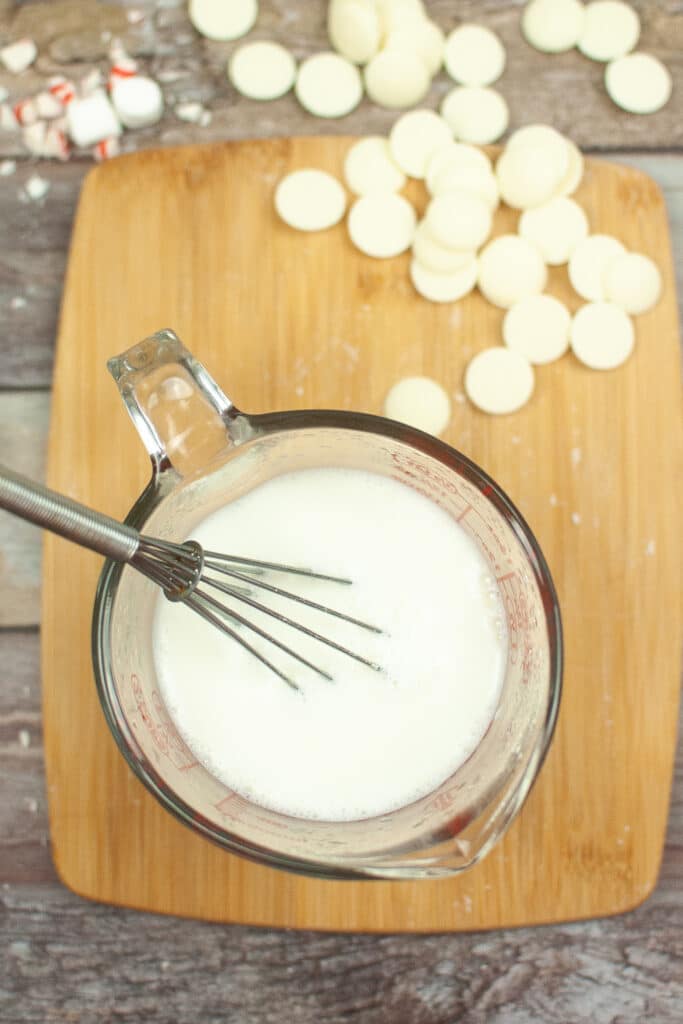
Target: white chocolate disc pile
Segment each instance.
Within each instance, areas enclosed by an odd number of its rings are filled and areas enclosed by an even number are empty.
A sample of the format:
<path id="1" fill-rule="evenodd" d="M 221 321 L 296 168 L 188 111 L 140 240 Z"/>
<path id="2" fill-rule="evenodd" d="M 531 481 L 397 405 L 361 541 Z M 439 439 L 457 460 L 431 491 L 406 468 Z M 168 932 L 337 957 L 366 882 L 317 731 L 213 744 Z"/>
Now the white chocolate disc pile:
<path id="1" fill-rule="evenodd" d="M 506 100 L 495 90 L 487 87 L 465 86 L 457 86 L 444 96 L 440 110 L 443 117 L 448 122 L 455 137 L 459 141 L 483 145 L 494 142 L 500 138 L 507 128 L 509 121 L 509 112 Z"/>
<path id="2" fill-rule="evenodd" d="M 503 321 L 503 340 L 508 347 L 520 353 L 532 364 L 544 364 L 552 362 L 564 354 L 569 346 L 570 330 L 572 319 L 567 307 L 557 299 L 547 294 L 539 294 L 523 299 L 508 310 Z"/>
<path id="3" fill-rule="evenodd" d="M 603 279 L 603 288 L 606 299 L 631 315 L 637 315 L 646 312 L 656 304 L 661 294 L 662 284 L 661 275 L 658 266 L 649 258 L 639 253 L 623 253 L 615 258 L 606 269 Z"/>
<path id="4" fill-rule="evenodd" d="M 366 66 L 364 74 L 365 87 L 369 97 L 376 103 L 389 108 L 399 109 L 415 105 L 423 99 L 429 90 L 430 78 L 426 64 L 420 56 L 412 51 L 402 50 L 397 47 L 380 51 Z"/>
<path id="5" fill-rule="evenodd" d="M 508 205 L 518 209 L 528 209 L 543 204 L 558 194 L 568 173 L 570 154 L 566 141 L 560 133 L 547 125 L 530 125 L 513 133 L 497 162 L 496 171 L 501 197 Z"/>
<path id="6" fill-rule="evenodd" d="M 506 311 L 502 326 L 502 344 L 479 353 L 466 369 L 465 390 L 473 404 L 489 413 L 512 413 L 527 403 L 534 389 L 534 366 L 556 361 L 571 347 L 577 359 L 596 369 L 612 369 L 628 358 L 634 346 L 634 327 L 629 317 L 649 310 L 660 298 L 662 283 L 658 267 L 648 256 L 628 252 L 620 241 L 608 235 L 588 234 L 589 224 L 582 206 L 567 196 L 579 187 L 583 174 L 583 156 L 574 144 L 547 125 L 530 125 L 512 133 L 493 173 L 489 156 L 473 144 L 453 140 L 443 118 L 432 111 L 419 109 L 398 117 L 388 139 L 376 135 L 359 141 L 348 149 L 343 173 L 350 190 L 359 197 L 350 209 L 346 229 L 354 247 L 374 259 L 390 259 L 413 247 L 408 274 L 418 297 L 434 303 L 456 304 L 477 287 L 483 298 Z M 345 210 L 345 193 L 339 183 L 326 173 L 309 169 L 288 175 L 276 189 L 276 207 L 283 220 L 302 231 L 319 230 L 338 222 Z M 447 395 L 436 416 L 433 381 L 422 377 L 399 382 L 387 398 L 386 414 L 439 434 L 451 414 Z M 549 267 L 568 262 L 570 283 L 587 302 L 573 319 L 566 305 L 545 291 Z M 373 0 L 396 18 L 394 34 L 403 37 L 420 13 L 412 0 Z M 518 221 L 518 233 L 489 238 L 500 197 L 523 211 Z M 424 180 L 430 201 L 419 225 L 413 205 L 399 193 L 408 176 Z M 464 86 L 452 92 L 490 92 L 486 88 Z M 400 51 L 384 46 L 376 56 L 395 56 Z M 357 4 L 362 0 L 337 0 Z"/>
<path id="7" fill-rule="evenodd" d="M 280 180 L 275 193 L 275 207 L 281 219 L 291 227 L 304 231 L 319 231 L 330 227 L 342 220 L 346 207 L 346 198 L 343 188 L 331 174 L 315 169 L 302 169 L 291 173 Z"/>
<path id="8" fill-rule="evenodd" d="M 567 51 L 576 46 L 583 30 L 585 15 L 585 6 L 578 0 L 533 0 L 525 6 L 522 18 L 522 31 L 529 44 L 540 51 L 548 53 L 559 53 Z"/>
<path id="9" fill-rule="evenodd" d="M 488 28 L 473 24 L 463 24 L 452 31 L 448 36 L 445 43 L 444 62 L 446 70 L 455 81 L 465 86 L 487 86 L 496 81 L 501 75 L 505 67 L 506 57 L 504 48 L 497 35 Z"/>
<path id="10" fill-rule="evenodd" d="M 452 249 L 442 245 L 431 234 L 428 224 L 423 220 L 418 224 L 413 242 L 413 253 L 416 263 L 426 270 L 444 274 L 451 274 L 462 269 L 469 264 L 476 254 L 472 251 Z"/>
<path id="11" fill-rule="evenodd" d="M 502 235 L 488 243 L 480 254 L 479 288 L 483 295 L 494 305 L 507 309 L 522 299 L 543 292 L 547 281 L 547 268 L 538 249 L 526 240 L 516 235 Z"/>
<path id="12" fill-rule="evenodd" d="M 589 303 L 581 307 L 575 315 L 571 327 L 571 348 L 578 359 L 590 368 L 602 370 L 614 369 L 627 360 L 633 350 L 635 339 L 633 325 L 627 314 L 617 306 L 607 302 L 600 301 Z"/>
<path id="13" fill-rule="evenodd" d="M 630 113 L 643 114 L 654 113 L 663 107 L 668 101 L 671 95 L 673 86 L 671 74 L 663 63 L 653 56 L 642 53 L 632 53 L 615 60 L 608 64 L 605 73 L 605 84 L 607 92 L 615 104 Z"/>
<path id="14" fill-rule="evenodd" d="M 419 294 L 430 301 L 437 303 L 455 302 L 471 292 L 477 284 L 478 272 L 478 262 L 475 255 L 469 254 L 467 261 L 462 267 L 451 272 L 434 271 L 415 259 L 410 264 L 410 274 L 412 282 Z"/>
<path id="15" fill-rule="evenodd" d="M 385 399 L 384 408 L 385 416 L 437 436 L 443 432 L 449 423 L 451 412 L 450 398 L 440 384 L 428 377 L 417 376 L 400 379 L 390 390 Z"/>
<path id="16" fill-rule="evenodd" d="M 418 109 L 402 115 L 393 125 L 390 135 L 390 146 L 393 159 L 403 171 L 411 177 L 420 179 L 425 177 L 429 160 L 437 150 L 451 141 L 451 131 L 446 121 L 432 110 Z"/>
<path id="17" fill-rule="evenodd" d="M 425 216 L 425 221 L 433 238 L 444 247 L 460 250 L 474 250 L 479 248 L 490 235 L 492 224 L 491 212 L 486 203 L 476 196 L 463 192 L 449 192 L 434 197 L 429 204 Z"/>
<path id="18" fill-rule="evenodd" d="M 344 165 L 344 177 L 350 189 L 359 196 L 374 192 L 397 192 L 405 185 L 406 179 L 403 172 L 394 161 L 389 143 L 386 139 L 378 136 L 373 136 L 359 140 L 348 150 Z"/>
<path id="19" fill-rule="evenodd" d="M 526 404 L 531 397 L 534 387 L 534 372 L 528 360 L 518 352 L 501 346 L 496 346 L 482 351 L 471 360 L 467 368 L 464 381 L 465 391 L 472 402 L 483 411 L 492 414 L 504 414 L 516 411 Z"/>
<path id="20" fill-rule="evenodd" d="M 351 241 L 360 251 L 372 257 L 383 259 L 394 257 L 410 248 L 415 234 L 416 218 L 414 209 L 405 197 L 392 193 L 373 193 L 360 197 L 351 208 L 348 219 L 348 230 Z"/>
<path id="21" fill-rule="evenodd" d="M 263 101 L 276 99 L 289 91 L 294 84 L 297 72 L 295 60 L 289 51 L 279 44 L 267 41 L 257 41 L 242 45 L 233 53 L 228 65 L 228 77 L 237 91 L 248 98 Z"/>
<path id="22" fill-rule="evenodd" d="M 586 6 L 582 31 L 578 41 L 578 49 L 586 56 L 596 61 L 607 62 L 627 54 L 636 46 L 640 33 L 640 22 L 636 11 L 629 5 L 619 0 L 595 0 Z"/>
<path id="23" fill-rule="evenodd" d="M 363 91 L 362 80 L 357 67 L 345 58 L 333 52 L 323 52 L 312 56 L 303 61 L 299 68 L 295 88 L 296 95 L 303 108 L 318 117 L 331 118 L 343 117 L 356 107 L 362 98 Z"/>
<path id="24" fill-rule="evenodd" d="M 599 301 L 605 298 L 604 278 L 610 264 L 626 251 L 622 243 L 612 236 L 595 234 L 589 236 L 577 245 L 571 255 L 569 262 L 569 278 L 574 289 L 581 297 L 590 301 Z"/>
<path id="25" fill-rule="evenodd" d="M 426 177 L 426 182 L 429 192 L 433 194 L 437 177 L 446 170 L 458 170 L 466 168 L 483 173 L 492 173 L 492 165 L 488 156 L 481 150 L 469 144 L 454 142 L 450 142 L 435 151 L 428 162 Z"/>
<path id="26" fill-rule="evenodd" d="M 202 35 L 212 40 L 223 41 L 234 40 L 246 34 L 254 26 L 258 13 L 258 4 L 256 0 L 190 0 L 188 10 L 189 17 L 196 30 Z"/>
<path id="27" fill-rule="evenodd" d="M 442 66 L 444 54 L 445 38 L 444 33 L 438 25 L 426 17 L 422 17 L 399 26 L 388 33 L 385 38 L 384 47 L 388 49 L 397 49 L 416 53 L 424 63 L 430 76 L 436 75 Z"/>
<path id="28" fill-rule="evenodd" d="M 572 199 L 560 195 L 542 205 L 525 211 L 521 216 L 518 227 L 519 235 L 538 247 L 547 265 L 555 266 L 567 263 L 576 246 L 588 236 L 589 228 L 587 217 L 582 207 Z"/>
<path id="29" fill-rule="evenodd" d="M 358 0 L 333 0 L 329 5 L 327 26 L 330 42 L 334 49 L 344 57 L 355 64 L 365 64 L 376 54 L 380 46 L 382 31 L 379 13 L 374 5 Z"/>

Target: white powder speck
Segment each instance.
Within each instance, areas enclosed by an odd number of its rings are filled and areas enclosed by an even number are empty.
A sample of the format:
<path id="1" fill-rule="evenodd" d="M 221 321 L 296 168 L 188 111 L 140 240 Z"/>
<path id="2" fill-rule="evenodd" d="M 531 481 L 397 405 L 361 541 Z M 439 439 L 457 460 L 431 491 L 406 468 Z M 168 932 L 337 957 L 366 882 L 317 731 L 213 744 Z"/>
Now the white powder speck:
<path id="1" fill-rule="evenodd" d="M 462 391 L 458 391 L 453 394 L 454 400 L 457 404 L 464 404 L 466 401 L 466 396 Z"/>
<path id="2" fill-rule="evenodd" d="M 571 520 L 574 525 L 579 525 L 581 522 L 581 515 L 577 512 L 573 512 L 571 515 Z"/>
<path id="3" fill-rule="evenodd" d="M 581 463 L 582 459 L 582 449 L 579 447 L 572 447 L 570 454 L 571 458 L 572 466 L 577 467 Z"/>
<path id="4" fill-rule="evenodd" d="M 166 960 L 162 960 L 160 964 L 160 967 L 162 971 L 167 971 L 170 966 L 170 961 Z"/>
<path id="5" fill-rule="evenodd" d="M 16 161 L 9 159 L 3 160 L 0 164 L 0 177 L 7 177 L 15 173 L 16 167 Z"/>
<path id="6" fill-rule="evenodd" d="M 37 201 L 45 197 L 50 188 L 50 184 L 46 179 L 42 178 L 38 175 L 32 175 L 26 182 L 24 187 L 26 195 L 33 201 Z"/>
<path id="7" fill-rule="evenodd" d="M 472 913 L 472 898 L 464 894 L 463 899 L 464 908 L 466 913 Z"/>
<path id="8" fill-rule="evenodd" d="M 343 342 L 341 346 L 343 350 L 348 357 L 350 362 L 354 364 L 358 362 L 359 356 L 359 351 L 358 347 L 351 344 L 347 342 Z"/>
<path id="9" fill-rule="evenodd" d="M 650 539 L 647 543 L 645 549 L 645 556 L 654 556 L 656 552 L 656 543 L 654 539 Z"/>
<path id="10" fill-rule="evenodd" d="M 299 385 L 295 387 L 295 393 L 298 397 L 302 397 L 304 393 L 304 389 L 303 386 Z"/>
<path id="11" fill-rule="evenodd" d="M 514 445 L 519 445 L 521 442 L 521 437 L 518 435 L 512 435 L 510 439 L 511 443 Z"/>
<path id="12" fill-rule="evenodd" d="M 21 296 L 14 296 L 10 301 L 9 305 L 12 310 L 17 310 L 24 309 L 27 305 L 27 301 L 25 297 Z"/>
<path id="13" fill-rule="evenodd" d="M 549 503 L 552 507 L 556 507 L 558 504 L 558 499 L 556 494 L 552 493 L 549 498 Z"/>
<path id="14" fill-rule="evenodd" d="M 38 803 L 36 799 L 32 798 L 27 798 L 26 802 L 29 812 L 33 814 L 37 813 L 38 807 Z"/>
<path id="15" fill-rule="evenodd" d="M 30 734 L 27 730 L 21 729 L 18 734 L 18 740 L 21 747 L 25 749 L 29 747 L 31 742 Z"/>

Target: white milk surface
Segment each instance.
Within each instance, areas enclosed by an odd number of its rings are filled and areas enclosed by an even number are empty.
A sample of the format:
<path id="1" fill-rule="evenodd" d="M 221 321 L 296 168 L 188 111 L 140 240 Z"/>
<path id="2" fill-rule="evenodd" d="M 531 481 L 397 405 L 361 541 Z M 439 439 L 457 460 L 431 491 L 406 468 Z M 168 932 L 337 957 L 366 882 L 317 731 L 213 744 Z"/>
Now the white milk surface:
<path id="1" fill-rule="evenodd" d="M 444 510 L 399 482 L 363 471 L 329 468 L 293 472 L 276 478 L 211 514 L 191 534 L 207 549 L 304 566 L 353 579 L 353 586 L 310 581 L 293 576 L 266 577 L 270 581 L 383 628 L 381 637 L 291 602 L 274 601 L 285 613 L 381 664 L 379 673 L 233 600 L 233 606 L 333 675 L 331 683 L 246 631 L 240 631 L 298 682 L 297 693 L 232 640 L 188 609 L 160 597 L 155 618 L 154 649 L 162 695 L 181 735 L 200 761 L 227 786 L 260 805 L 293 816 L 334 821 L 371 817 L 402 807 L 438 787 L 475 750 L 495 712 L 502 686 L 507 647 L 501 599 L 478 548 Z"/>

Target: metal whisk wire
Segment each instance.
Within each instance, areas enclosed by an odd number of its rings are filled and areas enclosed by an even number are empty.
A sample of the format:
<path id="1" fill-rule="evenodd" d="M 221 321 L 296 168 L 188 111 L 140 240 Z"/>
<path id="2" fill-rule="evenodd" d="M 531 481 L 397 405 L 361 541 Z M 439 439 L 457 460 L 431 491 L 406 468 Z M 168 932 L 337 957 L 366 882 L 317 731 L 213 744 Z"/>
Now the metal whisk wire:
<path id="1" fill-rule="evenodd" d="M 293 689 L 300 688 L 290 676 L 241 634 L 237 627 L 247 630 L 328 680 L 333 680 L 329 673 L 236 609 L 233 602 L 239 602 L 373 669 L 381 672 L 381 665 L 253 597 L 254 588 L 284 600 L 294 602 L 376 634 L 382 634 L 382 629 L 277 585 L 264 578 L 267 574 L 286 574 L 346 586 L 351 584 L 350 580 L 317 572 L 310 569 L 205 550 L 193 540 L 180 544 L 145 536 L 134 529 L 34 482 L 0 465 L 0 507 L 26 520 L 119 562 L 127 563 L 160 587 L 169 600 L 183 603 L 243 647 Z M 218 600 L 206 587 L 218 591 L 224 599 Z M 239 585 L 224 580 L 237 580 Z"/>

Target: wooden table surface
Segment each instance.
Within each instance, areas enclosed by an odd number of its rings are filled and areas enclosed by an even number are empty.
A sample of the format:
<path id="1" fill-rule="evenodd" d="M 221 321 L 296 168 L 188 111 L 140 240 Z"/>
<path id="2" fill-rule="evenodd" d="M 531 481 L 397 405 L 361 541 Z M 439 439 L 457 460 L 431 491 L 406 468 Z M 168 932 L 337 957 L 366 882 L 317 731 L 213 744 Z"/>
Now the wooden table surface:
<path id="1" fill-rule="evenodd" d="M 143 1022 L 147 1024 L 228 1021 L 250 1024 L 359 1020 L 365 1024 L 456 1022 L 625 1024 L 632 1021 L 673 1022 L 683 1020 L 683 750 L 679 749 L 660 883 L 648 903 L 625 916 L 577 924 L 491 933 L 417 937 L 301 933 L 222 926 L 153 916 L 87 903 L 60 885 L 50 857 L 40 718 L 39 639 L 40 539 L 36 531 L 1 515 L 0 526 L 0 1022 Z M 35 67 L 19 78 L 0 72 L 0 82 L 17 98 L 37 90 L 51 73 L 79 76 L 106 62 L 102 33 L 124 34 L 129 47 L 164 85 L 168 102 L 199 98 L 214 114 L 209 128 L 186 124 L 169 112 L 157 127 L 125 135 L 124 149 L 260 135 L 386 131 L 395 116 L 366 102 L 341 122 L 323 123 L 306 115 L 291 96 L 264 106 L 236 97 L 222 70 L 229 46 L 203 41 L 191 29 L 182 0 L 139 0 L 106 4 L 77 0 L 24 4 L 0 0 L 0 41 L 30 34 L 41 46 Z M 16 173 L 0 180 L 0 449 L 7 464 L 37 478 L 44 473 L 54 338 L 71 224 L 81 182 L 92 163 L 80 158 L 65 164 L 28 159 L 15 134 L 0 131 L 0 159 L 16 159 Z M 640 167 L 661 183 L 667 201 L 673 235 L 679 296 L 683 295 L 683 10 L 679 0 L 635 1 L 643 22 L 642 47 L 660 56 L 674 73 L 675 93 L 667 108 L 653 117 L 631 117 L 615 109 L 600 87 L 601 68 L 574 53 L 550 58 L 531 50 L 519 35 L 520 2 L 433 0 L 427 7 L 444 28 L 473 16 L 499 31 L 507 47 L 508 67 L 500 86 L 511 106 L 513 125 L 549 120 L 585 148 Z M 287 42 L 299 57 L 326 47 L 323 0 L 263 0 L 255 35 Z M 51 184 L 44 201 L 27 202 L 22 185 L 36 172 Z M 125 20 L 125 7 L 145 12 L 144 20 L 132 28 Z M 448 86 L 442 77 L 429 95 L 432 106 Z"/>

